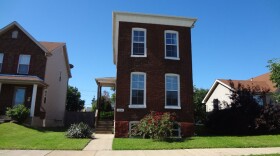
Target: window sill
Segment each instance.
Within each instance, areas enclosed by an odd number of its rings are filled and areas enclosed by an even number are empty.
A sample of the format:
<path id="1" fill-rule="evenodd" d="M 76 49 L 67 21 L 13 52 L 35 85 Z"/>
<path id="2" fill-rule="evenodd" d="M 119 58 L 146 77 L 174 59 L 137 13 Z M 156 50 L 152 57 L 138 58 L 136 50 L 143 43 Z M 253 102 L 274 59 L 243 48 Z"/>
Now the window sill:
<path id="1" fill-rule="evenodd" d="M 170 57 L 165 57 L 165 59 L 174 60 L 180 60 L 180 58 Z"/>
<path id="2" fill-rule="evenodd" d="M 165 109 L 181 109 L 181 107 L 179 106 L 165 106 Z"/>
<path id="3" fill-rule="evenodd" d="M 130 103 L 129 108 L 146 108 L 146 105 L 131 105 Z"/>
<path id="4" fill-rule="evenodd" d="M 131 55 L 131 57 L 147 57 L 147 55 Z"/>

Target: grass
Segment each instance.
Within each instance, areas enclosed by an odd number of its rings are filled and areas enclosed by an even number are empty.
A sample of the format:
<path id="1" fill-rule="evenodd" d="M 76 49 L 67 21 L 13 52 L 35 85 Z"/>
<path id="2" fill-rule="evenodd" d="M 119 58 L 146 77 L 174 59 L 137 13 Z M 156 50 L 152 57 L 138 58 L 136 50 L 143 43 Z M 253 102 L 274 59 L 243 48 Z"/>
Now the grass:
<path id="1" fill-rule="evenodd" d="M 256 147 L 254 148 L 261 147 L 280 147 L 280 135 L 261 135 L 259 136 L 199 136 L 193 137 L 180 141 L 173 141 L 168 142 L 164 141 L 154 141 L 150 139 L 128 138 L 115 138 L 113 141 L 113 149 L 116 150 L 150 150 L 173 149 L 179 149 L 202 148 L 243 148 Z"/>
<path id="2" fill-rule="evenodd" d="M 90 140 L 91 139 L 72 139 L 65 137 L 65 130 L 59 129 L 36 129 L 23 126 L 12 123 L 2 123 L 4 124 L 0 124 L 0 149 L 29 149 L 36 150 L 34 149 L 55 150 L 81 150 L 87 145 Z"/>

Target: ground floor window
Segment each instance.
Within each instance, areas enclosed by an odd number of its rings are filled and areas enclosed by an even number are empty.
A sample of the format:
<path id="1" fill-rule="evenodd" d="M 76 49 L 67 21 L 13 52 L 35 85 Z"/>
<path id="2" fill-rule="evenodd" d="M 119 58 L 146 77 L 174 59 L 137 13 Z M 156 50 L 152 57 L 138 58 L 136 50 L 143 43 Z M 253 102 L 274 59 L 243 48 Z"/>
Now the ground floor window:
<path id="1" fill-rule="evenodd" d="M 139 121 L 130 121 L 129 124 L 129 136 L 132 137 L 131 133 L 132 134 L 134 134 L 136 130 L 136 128 L 139 123 Z M 134 136 L 133 135 L 133 137 L 134 137 Z"/>
<path id="2" fill-rule="evenodd" d="M 171 138 L 180 138 L 181 136 L 181 128 L 179 123 L 175 123 L 173 126 L 173 128 Z"/>

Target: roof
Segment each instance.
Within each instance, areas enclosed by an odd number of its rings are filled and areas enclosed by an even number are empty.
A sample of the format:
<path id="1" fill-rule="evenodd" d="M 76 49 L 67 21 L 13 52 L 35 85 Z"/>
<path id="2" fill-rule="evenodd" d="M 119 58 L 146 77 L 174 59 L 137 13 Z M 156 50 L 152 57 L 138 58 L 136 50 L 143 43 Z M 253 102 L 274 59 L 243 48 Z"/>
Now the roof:
<path id="1" fill-rule="evenodd" d="M 95 80 L 98 85 L 106 87 L 115 87 L 116 79 L 115 77 L 106 77 L 102 78 L 96 78 Z"/>
<path id="2" fill-rule="evenodd" d="M 42 79 L 36 76 L 24 75 L 16 75 L 4 74 L 0 74 L 0 82 L 6 82 L 13 83 L 18 84 L 16 83 L 25 84 L 38 84 L 44 86 L 48 86 Z"/>
<path id="3" fill-rule="evenodd" d="M 260 92 L 264 91 L 275 92 L 277 89 L 273 83 L 270 79 L 270 73 L 266 73 L 259 76 L 252 78 L 248 80 L 239 80 L 221 79 L 217 79 L 212 86 L 206 95 L 202 102 L 202 103 L 206 103 L 209 98 L 212 94 L 218 85 L 219 84 L 220 84 L 226 87 L 231 90 L 236 90 L 239 84 L 243 86 L 241 87 L 249 87 L 255 89 L 256 92 Z"/>
<path id="4" fill-rule="evenodd" d="M 40 41 L 39 43 L 45 47 L 49 52 L 51 52 L 57 48 L 61 46 L 65 45 L 65 43 L 59 42 L 44 42 Z"/>
<path id="5" fill-rule="evenodd" d="M 190 27 L 190 28 L 194 27 L 194 23 L 198 20 L 195 18 L 190 18 L 174 16 L 167 16 L 159 15 L 147 14 L 137 13 L 117 12 L 113 12 L 113 60 L 114 64 L 117 64 L 118 44 L 118 36 L 119 22 L 122 21 L 140 23 L 156 24 L 165 25 L 170 25 L 175 26 Z"/>

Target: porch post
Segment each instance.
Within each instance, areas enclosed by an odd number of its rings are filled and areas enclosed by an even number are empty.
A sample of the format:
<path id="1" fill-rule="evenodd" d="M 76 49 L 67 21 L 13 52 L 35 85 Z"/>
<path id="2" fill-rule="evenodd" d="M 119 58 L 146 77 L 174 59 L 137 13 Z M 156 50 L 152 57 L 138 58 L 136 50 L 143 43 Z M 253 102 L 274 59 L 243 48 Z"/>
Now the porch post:
<path id="1" fill-rule="evenodd" d="M 32 98 L 31 103 L 30 117 L 33 117 L 34 116 L 35 108 L 36 99 L 37 93 L 37 84 L 33 84 Z"/>
<path id="2" fill-rule="evenodd" d="M 1 84 L 0 82 L 0 94 L 1 92 L 2 82 Z"/>

